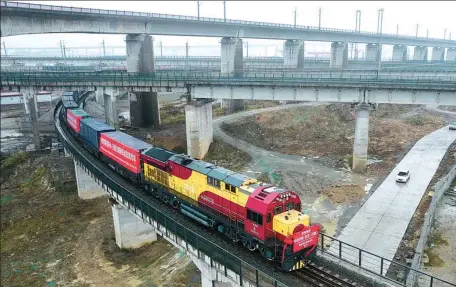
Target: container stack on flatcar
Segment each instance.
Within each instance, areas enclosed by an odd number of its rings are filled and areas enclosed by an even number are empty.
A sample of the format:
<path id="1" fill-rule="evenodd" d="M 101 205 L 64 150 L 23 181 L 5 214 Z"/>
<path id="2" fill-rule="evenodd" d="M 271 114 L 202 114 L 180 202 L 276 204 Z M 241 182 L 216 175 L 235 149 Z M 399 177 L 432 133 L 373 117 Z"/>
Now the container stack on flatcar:
<path id="1" fill-rule="evenodd" d="M 91 118 L 85 118 L 80 121 L 80 135 L 84 142 L 87 148 L 94 152 L 98 154 L 99 149 L 99 145 L 101 133 L 106 132 L 112 132 L 116 129 L 112 127 L 97 119 Z"/>
<path id="2" fill-rule="evenodd" d="M 67 109 L 67 124 L 72 128 L 74 132 L 79 133 L 80 129 L 80 121 L 85 118 L 87 118 L 90 116 L 82 109 L 78 108 L 74 108 L 72 109 Z"/>
<path id="3" fill-rule="evenodd" d="M 129 178 L 138 183 L 141 181 L 141 170 L 140 153 L 143 151 L 152 147 L 153 146 L 135 138 L 122 132 L 117 131 L 101 133 L 100 139 L 99 150 L 104 156 L 106 161 L 113 163 L 117 163 L 117 165 L 112 165 L 116 171 L 124 176 Z"/>
<path id="4" fill-rule="evenodd" d="M 321 226 L 311 223 L 310 216 L 301 212 L 302 206 L 299 196 L 295 192 L 264 183 L 252 178 L 185 155 L 175 153 L 149 144 L 124 133 L 117 131 L 112 127 L 98 120 L 91 118 L 73 101 L 63 101 L 62 116 L 74 137 L 87 149 L 119 174 L 145 189 L 149 194 L 162 200 L 185 215 L 204 225 L 225 235 L 236 242 L 240 242 L 249 250 L 253 252 L 258 250 L 266 259 L 279 261 L 283 271 L 290 271 L 300 269 L 315 255 Z"/>

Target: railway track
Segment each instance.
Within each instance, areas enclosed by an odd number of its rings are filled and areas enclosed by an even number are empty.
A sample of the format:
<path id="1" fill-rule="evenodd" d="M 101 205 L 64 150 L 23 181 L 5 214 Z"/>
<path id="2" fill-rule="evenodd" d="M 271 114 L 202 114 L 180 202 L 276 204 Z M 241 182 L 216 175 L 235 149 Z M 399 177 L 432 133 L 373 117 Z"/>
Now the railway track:
<path id="1" fill-rule="evenodd" d="M 295 271 L 297 276 L 304 281 L 305 281 L 309 284 L 303 286 L 328 287 L 349 287 L 358 286 L 358 284 L 351 281 L 338 274 L 334 274 L 331 270 L 322 268 L 324 267 L 319 267 L 311 263 L 309 263 L 303 270 Z"/>

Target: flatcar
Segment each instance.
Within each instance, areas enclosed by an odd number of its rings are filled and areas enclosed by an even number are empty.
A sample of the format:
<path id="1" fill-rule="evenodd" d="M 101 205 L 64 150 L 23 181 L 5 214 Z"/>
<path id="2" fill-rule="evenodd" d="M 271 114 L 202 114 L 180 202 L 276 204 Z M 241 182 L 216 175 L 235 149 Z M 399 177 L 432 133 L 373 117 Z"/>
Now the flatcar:
<path id="1" fill-rule="evenodd" d="M 259 251 L 267 260 L 279 261 L 282 270 L 289 271 L 300 269 L 315 255 L 319 236 L 320 226 L 312 223 L 309 215 L 302 213 L 302 204 L 298 194 L 292 191 L 261 182 L 254 178 L 181 154 L 153 146 L 124 133 L 117 131 L 112 127 L 90 117 L 80 109 L 67 107 L 66 112 L 61 111 L 69 130 L 87 150 L 94 154 L 120 175 L 145 189 L 147 193 L 163 201 L 190 218 L 211 229 L 216 230 L 225 235 L 235 242 L 239 242 L 249 250 L 253 252 Z"/>

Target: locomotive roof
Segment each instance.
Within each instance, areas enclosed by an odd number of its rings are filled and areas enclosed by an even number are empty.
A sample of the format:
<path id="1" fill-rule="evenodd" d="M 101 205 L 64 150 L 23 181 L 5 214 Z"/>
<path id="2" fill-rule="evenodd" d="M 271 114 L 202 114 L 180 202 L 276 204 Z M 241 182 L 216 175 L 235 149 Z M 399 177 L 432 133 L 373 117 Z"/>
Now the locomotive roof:
<path id="1" fill-rule="evenodd" d="M 218 167 L 210 163 L 195 159 L 185 155 L 175 155 L 171 157 L 170 156 L 169 160 L 175 162 L 188 168 L 198 172 L 222 181 L 228 184 L 232 185 L 236 187 L 240 187 L 245 182 L 254 179 L 241 174 L 240 174 L 222 167 Z"/>
<path id="2" fill-rule="evenodd" d="M 170 158 L 176 154 L 161 148 L 157 147 L 153 147 L 149 149 L 142 152 L 145 155 L 153 158 L 158 160 L 162 162 L 165 162 Z"/>

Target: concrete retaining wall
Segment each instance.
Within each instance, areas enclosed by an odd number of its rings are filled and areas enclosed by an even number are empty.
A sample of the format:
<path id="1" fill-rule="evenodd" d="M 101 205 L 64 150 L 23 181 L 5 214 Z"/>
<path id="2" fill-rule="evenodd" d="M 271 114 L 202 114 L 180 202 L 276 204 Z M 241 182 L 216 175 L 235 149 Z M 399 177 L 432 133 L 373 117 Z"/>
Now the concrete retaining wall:
<path id="1" fill-rule="evenodd" d="M 422 259 L 423 254 L 432 225 L 436 208 L 439 201 L 445 192 L 450 186 L 452 182 L 456 176 L 456 165 L 454 165 L 447 175 L 440 179 L 434 186 L 434 194 L 431 203 L 427 212 L 423 223 L 419 241 L 418 241 L 414 258 L 412 262 L 411 268 L 416 270 L 420 270 Z M 419 276 L 416 272 L 412 272 L 408 275 L 407 282 L 407 287 L 414 287 Z"/>

